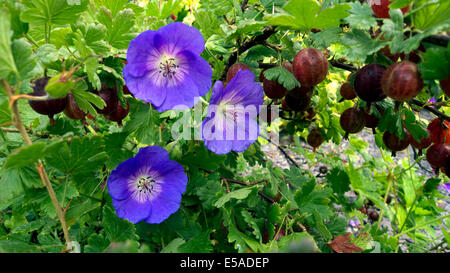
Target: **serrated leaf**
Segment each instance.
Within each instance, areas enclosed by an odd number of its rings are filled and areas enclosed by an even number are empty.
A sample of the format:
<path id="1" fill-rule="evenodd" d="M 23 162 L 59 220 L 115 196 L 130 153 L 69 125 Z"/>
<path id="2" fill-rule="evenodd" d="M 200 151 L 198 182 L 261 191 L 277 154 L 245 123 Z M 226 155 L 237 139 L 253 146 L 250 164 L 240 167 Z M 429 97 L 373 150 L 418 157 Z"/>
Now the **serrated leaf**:
<path id="1" fill-rule="evenodd" d="M 65 1 L 61 0 L 28 0 L 23 2 L 27 8 L 21 15 L 21 19 L 22 21 L 31 23 L 35 25 L 44 25 L 46 24 L 63 25 L 75 22 L 79 17 L 78 15 L 82 12 L 86 10 L 90 0 Z"/>
<path id="2" fill-rule="evenodd" d="M 130 222 L 124 219 L 119 218 L 110 206 L 105 206 L 103 210 L 103 214 L 102 225 L 104 229 L 106 237 L 110 242 L 123 242 L 128 239 L 132 240 L 136 240 L 139 238 L 136 234 L 135 226 Z"/>
<path id="3" fill-rule="evenodd" d="M 350 190 L 350 180 L 347 173 L 342 169 L 338 167 L 334 167 L 326 176 L 327 180 L 331 182 L 331 185 L 334 192 L 338 194 L 343 194 L 348 191 Z"/>
<path id="4" fill-rule="evenodd" d="M 104 165 L 107 155 L 104 151 L 104 146 L 102 138 L 98 136 L 92 137 L 76 137 L 72 138 L 70 144 L 65 140 L 48 145 L 45 151 L 46 156 L 45 159 L 47 163 L 67 174 L 78 174 L 95 172 L 99 168 Z"/>
<path id="5" fill-rule="evenodd" d="M 110 10 L 109 10 L 104 7 L 100 7 L 99 14 L 97 18 L 102 24 L 106 26 L 107 30 L 106 40 L 109 44 L 118 49 L 123 49 L 127 48 L 129 43 L 136 35 L 130 31 L 134 25 L 134 13 L 132 9 L 128 9 L 122 10 L 114 17 Z"/>
<path id="6" fill-rule="evenodd" d="M 322 9 L 318 2 L 314 0 L 291 0 L 282 8 L 289 14 L 283 14 L 269 15 L 265 17 L 268 21 L 268 24 L 285 26 L 303 30 L 309 30 L 314 28 L 319 29 L 325 29 L 331 27 L 340 25 L 340 20 L 350 15 L 347 11 L 351 8 L 348 4 L 339 4 L 329 8 Z"/>
<path id="7" fill-rule="evenodd" d="M 31 165 L 43 156 L 43 153 L 42 153 L 46 146 L 46 144 L 42 142 L 38 142 L 40 143 L 35 143 L 31 145 L 25 146 L 18 149 L 7 158 L 5 165 L 6 168 L 20 168 L 29 165 Z"/>
<path id="8" fill-rule="evenodd" d="M 10 32 L 10 19 L 6 12 L 2 9 L 0 9 L 0 50 L 3 54 L 0 54 L 0 78 L 6 78 L 10 72 L 17 71 L 14 60 L 11 49 Z"/>
<path id="9" fill-rule="evenodd" d="M 379 50 L 385 46 L 389 42 L 385 41 L 378 41 L 372 40 L 370 36 L 365 32 L 361 30 L 357 29 L 353 29 L 351 32 L 347 32 L 343 35 L 341 40 L 342 44 L 349 47 L 345 53 L 349 61 L 354 61 L 358 60 L 363 63 L 366 60 L 367 56 Z"/>
<path id="10" fill-rule="evenodd" d="M 55 45 L 51 44 L 45 44 L 41 46 L 36 50 L 36 54 L 40 61 L 44 64 L 48 64 L 54 62 L 58 60 L 59 54 L 58 50 L 57 50 Z"/>
<path id="11" fill-rule="evenodd" d="M 412 20 L 415 27 L 419 29 L 424 30 L 438 25 L 445 21 L 447 21 L 450 17 L 450 1 L 444 0 L 437 1 L 434 3 L 429 3 L 429 0 L 415 0 L 415 7 L 422 7 L 418 11 L 412 14 Z"/>
<path id="12" fill-rule="evenodd" d="M 323 221 L 323 219 L 321 215 L 317 210 L 318 209 L 313 209 L 314 222 L 322 237 L 327 241 L 332 239 L 332 235 L 328 230 Z"/>
<path id="13" fill-rule="evenodd" d="M 245 188 L 237 190 L 231 192 L 226 194 L 218 199 L 214 204 L 215 207 L 220 208 L 222 207 L 228 202 L 232 199 L 237 199 L 239 200 L 244 199 L 252 192 L 252 188 L 255 188 L 253 187 L 249 188 Z"/>
<path id="14" fill-rule="evenodd" d="M 212 246 L 211 241 L 209 237 L 210 232 L 208 231 L 204 231 L 206 232 L 201 233 L 178 247 L 178 250 L 183 253 L 208 253 L 212 252 Z"/>
<path id="15" fill-rule="evenodd" d="M 71 92 L 78 106 L 82 111 L 86 113 L 88 112 L 92 114 L 92 115 L 96 115 L 98 113 L 95 109 L 92 104 L 93 104 L 100 109 L 103 109 L 106 105 L 102 98 L 97 95 L 93 93 L 81 90 L 75 88 Z"/>
<path id="16" fill-rule="evenodd" d="M 423 55 L 423 61 L 419 65 L 419 70 L 421 74 L 423 79 L 428 80 L 433 80 L 435 79 L 440 80 L 444 79 L 450 75 L 450 44 L 447 48 L 441 47 L 436 47 L 428 48 Z"/>
<path id="17" fill-rule="evenodd" d="M 373 12 L 370 6 L 366 3 L 361 4 L 360 2 L 349 3 L 350 7 L 351 5 L 351 10 L 349 10 L 350 16 L 346 17 L 344 20 L 348 22 L 352 27 L 356 27 L 363 30 L 369 30 L 371 26 L 372 27 L 376 26 L 377 24 L 376 19 L 372 16 Z"/>
<path id="18" fill-rule="evenodd" d="M 332 214 L 330 209 L 328 206 L 330 199 L 328 198 L 331 193 L 331 189 L 327 188 L 321 189 L 316 189 L 316 182 L 313 180 L 308 181 L 310 182 L 305 183 L 301 189 L 297 191 L 294 198 L 300 211 L 309 213 L 313 214 L 315 209 L 320 213 L 323 218 L 328 218 Z"/>
<path id="19" fill-rule="evenodd" d="M 341 28 L 337 27 L 332 27 L 321 31 L 317 33 L 311 33 L 311 38 L 313 42 L 313 46 L 318 49 L 323 49 L 328 48 L 331 44 L 336 43 L 340 40 L 340 36 L 342 32 Z"/>
<path id="20" fill-rule="evenodd" d="M 282 66 L 278 66 L 266 70 L 265 72 L 264 70 L 264 77 L 269 80 L 279 81 L 277 82 L 281 84 L 288 90 L 292 90 L 296 87 L 300 87 L 300 84 L 293 74 L 286 69 Z"/>
<path id="21" fill-rule="evenodd" d="M 33 77 L 33 73 L 32 73 L 36 66 L 36 59 L 32 51 L 32 47 L 29 43 L 22 39 L 18 39 L 13 41 L 11 45 L 12 53 L 14 58 L 15 66 L 17 70 L 19 78 L 16 80 L 24 82 L 29 79 Z"/>

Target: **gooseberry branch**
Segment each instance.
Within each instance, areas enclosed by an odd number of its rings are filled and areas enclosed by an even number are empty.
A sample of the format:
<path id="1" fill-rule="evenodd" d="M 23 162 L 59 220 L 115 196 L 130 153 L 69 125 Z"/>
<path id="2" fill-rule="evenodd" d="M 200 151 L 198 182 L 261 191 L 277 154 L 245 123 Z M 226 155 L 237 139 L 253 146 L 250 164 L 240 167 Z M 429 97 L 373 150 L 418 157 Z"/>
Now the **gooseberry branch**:
<path id="1" fill-rule="evenodd" d="M 63 209 L 59 203 L 53 188 L 46 172 L 42 161 L 38 160 L 35 166 L 39 174 L 42 181 L 48 192 L 53 205 L 56 211 L 62 227 L 66 243 L 66 247 L 68 247 L 70 243 L 70 237 L 67 226 Z M 14 125 L 22 136 L 27 146 L 32 145 L 32 142 L 23 123 L 16 103 L 14 102 L 12 105 L 13 117 L 13 121 Z M 13 92 L 6 80 L 2 79 L 1 81 L 4 89 L 6 92 L 10 101 L 13 99 Z"/>

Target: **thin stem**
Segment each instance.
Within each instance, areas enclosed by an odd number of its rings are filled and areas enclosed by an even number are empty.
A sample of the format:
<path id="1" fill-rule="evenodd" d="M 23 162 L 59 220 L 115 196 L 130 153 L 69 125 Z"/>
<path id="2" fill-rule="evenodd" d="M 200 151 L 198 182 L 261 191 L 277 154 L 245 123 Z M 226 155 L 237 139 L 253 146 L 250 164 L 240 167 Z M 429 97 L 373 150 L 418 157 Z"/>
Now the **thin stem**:
<path id="1" fill-rule="evenodd" d="M 446 218 L 450 217 L 450 214 L 448 214 L 443 216 L 442 216 L 432 220 L 426 222 L 422 224 L 421 224 L 409 229 L 395 235 L 394 237 L 397 238 L 403 235 L 420 228 L 424 227 L 428 225 Z"/>
<path id="2" fill-rule="evenodd" d="M 70 238 L 66 222 L 64 213 L 61 206 L 58 201 L 55 193 L 50 181 L 44 168 L 43 162 L 39 159 L 35 165 L 35 166 L 39 173 L 41 179 L 48 192 L 61 224 L 63 230 L 64 236 L 66 242 L 66 246 L 69 246 L 70 242 Z M 32 142 L 23 123 L 16 103 L 13 103 L 12 107 L 13 115 L 13 121 L 15 126 L 21 134 L 27 146 L 28 145 L 32 145 Z M 13 92 L 10 87 L 6 80 L 2 79 L 1 82 L 10 100 L 13 98 Z"/>

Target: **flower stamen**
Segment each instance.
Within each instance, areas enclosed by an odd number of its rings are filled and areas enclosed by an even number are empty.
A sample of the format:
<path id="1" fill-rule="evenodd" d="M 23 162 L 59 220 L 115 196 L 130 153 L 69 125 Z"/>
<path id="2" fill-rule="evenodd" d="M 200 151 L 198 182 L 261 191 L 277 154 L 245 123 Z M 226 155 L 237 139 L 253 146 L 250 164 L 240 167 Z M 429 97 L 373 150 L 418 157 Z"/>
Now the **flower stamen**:
<path id="1" fill-rule="evenodd" d="M 156 181 L 150 176 L 146 176 L 148 177 L 139 177 L 136 184 L 136 187 L 139 192 L 143 194 L 151 193 L 153 190 L 153 186 Z"/>
<path id="2" fill-rule="evenodd" d="M 166 59 L 161 61 L 159 64 L 159 73 L 161 73 L 163 77 L 167 78 L 172 79 L 176 73 L 179 67 L 179 66 L 176 62 L 175 58 L 166 58 Z"/>

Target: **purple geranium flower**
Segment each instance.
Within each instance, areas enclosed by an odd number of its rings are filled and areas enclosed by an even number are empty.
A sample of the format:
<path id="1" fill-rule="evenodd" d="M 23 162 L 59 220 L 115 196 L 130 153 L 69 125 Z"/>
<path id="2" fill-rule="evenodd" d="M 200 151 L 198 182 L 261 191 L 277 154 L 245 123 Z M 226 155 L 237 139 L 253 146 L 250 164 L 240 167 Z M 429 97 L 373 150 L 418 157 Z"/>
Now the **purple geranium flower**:
<path id="1" fill-rule="evenodd" d="M 255 78 L 251 71 L 245 70 L 240 70 L 232 79 L 224 90 L 223 83 L 219 81 L 215 83 L 208 108 L 207 118 L 202 122 L 202 137 L 207 148 L 217 154 L 225 154 L 231 151 L 242 152 L 246 150 L 257 138 L 259 134 L 259 128 L 255 119 L 259 112 L 259 106 L 263 104 L 263 90 L 260 84 L 255 82 Z"/>
<path id="2" fill-rule="evenodd" d="M 194 106 L 200 96 L 205 95 L 211 87 L 212 70 L 208 63 L 199 55 L 204 49 L 204 39 L 199 31 L 195 28 L 179 22 L 175 22 L 162 27 L 158 31 L 150 30 L 143 32 L 131 41 L 127 53 L 127 64 L 122 71 L 127 86 L 131 93 L 137 98 L 150 103 L 160 112 L 175 109 L 190 108 Z"/>
<path id="3" fill-rule="evenodd" d="M 148 146 L 140 149 L 136 156 L 127 160 L 119 165 L 116 169 L 112 171 L 107 183 L 108 191 L 112 198 L 112 202 L 118 216 L 134 223 L 144 220 L 149 223 L 160 223 L 166 219 L 173 213 L 177 211 L 180 205 L 181 197 L 186 188 L 187 180 L 188 180 L 183 167 L 177 162 L 169 160 L 169 155 L 167 151 L 160 147 L 156 146 Z"/>
<path id="4" fill-rule="evenodd" d="M 442 185 L 440 185 L 437 187 L 441 190 L 446 190 L 448 195 L 449 193 L 450 195 L 450 183 L 446 183 Z"/>
<path id="5" fill-rule="evenodd" d="M 355 219 L 357 220 L 351 220 L 349 221 L 349 225 L 352 227 L 356 227 L 361 226 L 361 221 L 360 223 L 359 219 Z"/>

